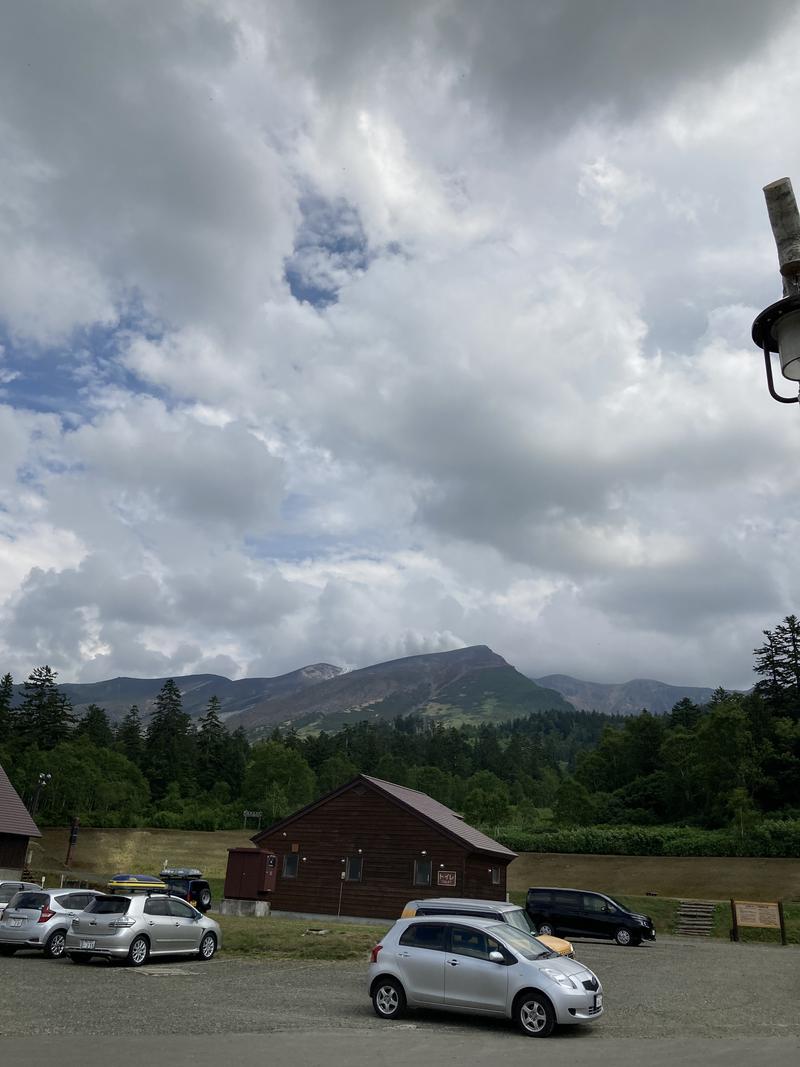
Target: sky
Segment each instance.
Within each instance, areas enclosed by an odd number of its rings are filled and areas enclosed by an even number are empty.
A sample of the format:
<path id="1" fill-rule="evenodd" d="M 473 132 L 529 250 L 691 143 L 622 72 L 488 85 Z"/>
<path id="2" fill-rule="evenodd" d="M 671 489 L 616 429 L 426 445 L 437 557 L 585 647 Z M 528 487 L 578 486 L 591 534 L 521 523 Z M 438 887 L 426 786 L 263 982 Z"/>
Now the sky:
<path id="1" fill-rule="evenodd" d="M 788 0 L 604 0 L 403 0 L 191 0 L 20 0 L 4 7 L 0 49 L 0 670 L 19 680 L 46 662 L 67 682 L 212 672 L 234 677 L 276 675 L 320 660 L 351 668 L 402 656 L 485 643 L 532 677 L 558 672 L 604 682 L 647 676 L 676 684 L 749 687 L 760 633 L 800 607 L 799 409 L 770 400 L 750 323 L 782 290 L 761 187 L 785 174 L 800 181 L 800 131 L 792 105 L 800 90 L 800 11 Z"/>

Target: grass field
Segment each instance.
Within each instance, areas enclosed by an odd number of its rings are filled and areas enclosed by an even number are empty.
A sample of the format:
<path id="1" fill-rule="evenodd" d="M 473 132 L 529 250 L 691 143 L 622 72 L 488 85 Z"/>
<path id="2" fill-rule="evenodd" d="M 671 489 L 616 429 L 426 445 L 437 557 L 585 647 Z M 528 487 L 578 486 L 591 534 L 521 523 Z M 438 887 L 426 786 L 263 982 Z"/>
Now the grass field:
<path id="1" fill-rule="evenodd" d="M 386 932 L 386 925 L 349 924 L 340 922 L 297 920 L 278 918 L 261 919 L 214 915 L 223 930 L 223 953 L 230 955 L 277 959 L 318 960 L 367 960 L 372 948 Z"/>
<path id="2" fill-rule="evenodd" d="M 731 898 L 762 900 L 800 900 L 800 859 L 731 858 L 707 857 L 643 857 L 541 853 L 522 853 L 508 868 L 509 889 L 519 892 L 532 885 L 590 888 L 616 896 L 644 896 L 651 892 L 663 897 L 727 900 Z"/>

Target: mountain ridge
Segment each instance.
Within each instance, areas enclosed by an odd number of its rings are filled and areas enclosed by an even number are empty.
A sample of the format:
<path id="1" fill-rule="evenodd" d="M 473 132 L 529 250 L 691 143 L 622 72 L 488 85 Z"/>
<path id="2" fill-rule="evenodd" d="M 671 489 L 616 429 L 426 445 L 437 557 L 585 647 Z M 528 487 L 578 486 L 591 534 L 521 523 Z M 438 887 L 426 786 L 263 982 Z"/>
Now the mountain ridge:
<path id="1" fill-rule="evenodd" d="M 585 681 L 568 675 L 552 674 L 533 679 L 537 684 L 557 690 L 575 709 L 601 712 L 605 714 L 626 715 L 637 714 L 645 708 L 655 715 L 668 713 L 678 701 L 686 697 L 699 705 L 708 702 L 714 690 L 706 687 L 677 686 L 651 679 L 635 679 L 622 683 L 598 683 Z"/>

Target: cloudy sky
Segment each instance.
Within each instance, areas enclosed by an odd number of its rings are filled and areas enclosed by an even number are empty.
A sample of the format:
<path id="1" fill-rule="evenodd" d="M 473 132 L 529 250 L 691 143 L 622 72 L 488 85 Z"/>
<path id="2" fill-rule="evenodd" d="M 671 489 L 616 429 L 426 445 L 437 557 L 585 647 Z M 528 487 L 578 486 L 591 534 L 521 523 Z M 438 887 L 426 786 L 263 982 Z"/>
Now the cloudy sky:
<path id="1" fill-rule="evenodd" d="M 800 91 L 800 22 L 796 2 L 733 0 L 402 0 L 192 0 L 14 0 L 4 6 L 0 54 L 0 668 L 19 680 L 46 661 L 67 681 L 212 671 L 234 677 L 277 674 L 317 660 L 352 665 L 484 642 L 531 675 L 562 672 L 605 682 L 645 676 L 683 684 L 748 686 L 759 632 L 800 607 L 797 563 L 800 415 L 770 400 L 749 331 L 754 314 L 781 295 L 777 259 L 760 188 L 783 174 L 800 181 L 800 132 L 793 107 Z"/>

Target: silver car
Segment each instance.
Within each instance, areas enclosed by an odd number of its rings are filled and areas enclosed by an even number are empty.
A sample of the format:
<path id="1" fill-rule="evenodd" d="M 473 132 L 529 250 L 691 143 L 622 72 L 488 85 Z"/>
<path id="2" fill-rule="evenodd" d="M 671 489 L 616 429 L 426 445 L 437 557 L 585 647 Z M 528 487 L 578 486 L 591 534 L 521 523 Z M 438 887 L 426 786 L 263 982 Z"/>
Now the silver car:
<path id="1" fill-rule="evenodd" d="M 74 919 L 67 937 L 66 949 L 70 959 L 76 963 L 84 963 L 94 955 L 123 960 L 132 966 L 142 966 L 150 956 L 171 955 L 195 955 L 201 960 L 210 960 L 221 945 L 221 930 L 219 924 L 178 897 L 157 893 L 127 895 L 99 895 L 83 913 Z"/>
<path id="2" fill-rule="evenodd" d="M 548 1037 L 557 1024 L 573 1024 L 593 1021 L 603 1013 L 603 990 L 596 976 L 582 964 L 554 953 L 532 936 L 497 920 L 449 917 L 400 919 L 372 951 L 368 979 L 368 989 L 376 1014 L 383 1019 L 396 1019 L 409 1007 L 422 1007 L 512 1018 L 525 1036 Z"/>
<path id="3" fill-rule="evenodd" d="M 41 889 L 40 884 L 21 881 L 0 881 L 0 918 L 6 907 L 12 898 L 19 892 L 25 890 L 37 891 Z"/>
<path id="4" fill-rule="evenodd" d="M 39 949 L 50 958 L 56 959 L 64 956 L 67 932 L 74 918 L 100 894 L 96 891 L 88 889 L 45 890 L 38 886 L 31 890 L 19 891 L 11 898 L 0 919 L 0 956 L 10 956 L 20 949 Z"/>

